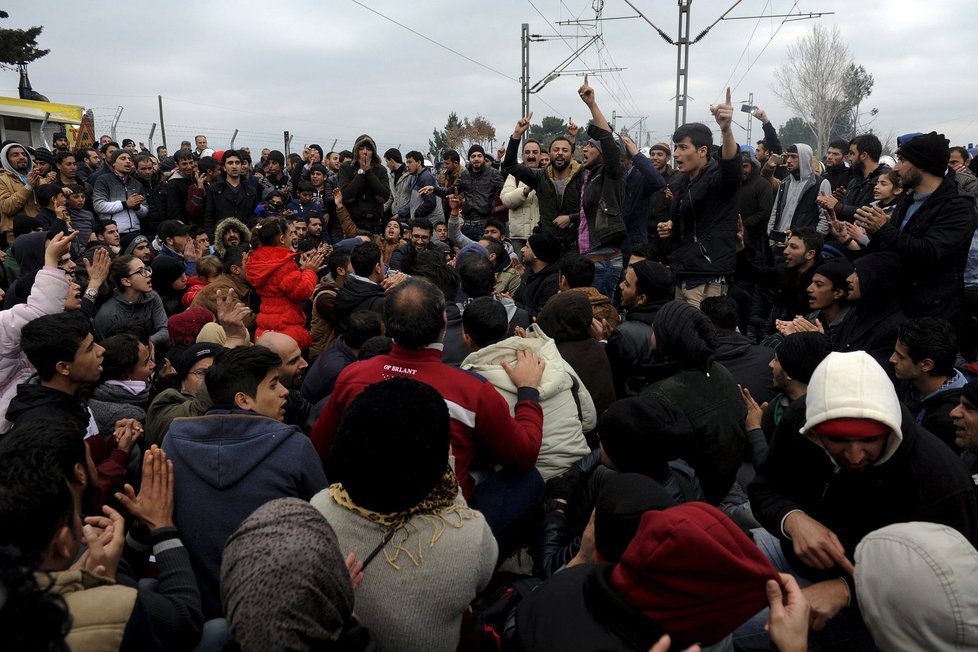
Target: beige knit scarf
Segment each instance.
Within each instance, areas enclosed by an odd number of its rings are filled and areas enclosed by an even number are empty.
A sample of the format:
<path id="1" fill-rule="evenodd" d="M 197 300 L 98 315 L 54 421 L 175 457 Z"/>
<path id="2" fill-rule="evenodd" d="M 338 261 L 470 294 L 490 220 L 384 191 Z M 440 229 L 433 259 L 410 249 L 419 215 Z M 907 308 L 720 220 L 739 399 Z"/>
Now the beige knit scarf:
<path id="1" fill-rule="evenodd" d="M 447 468 L 440 481 L 420 503 L 404 511 L 393 513 L 381 513 L 366 509 L 355 504 L 341 483 L 330 484 L 329 494 L 336 504 L 386 528 L 387 532 L 381 545 L 385 559 L 395 570 L 402 570 L 398 562 L 402 553 L 417 567 L 423 562 L 424 547 L 433 548 L 448 526 L 457 529 L 463 528 L 465 521 L 475 518 L 475 512 L 458 499 L 458 483 L 453 470 Z M 430 536 L 424 535 L 430 525 Z"/>

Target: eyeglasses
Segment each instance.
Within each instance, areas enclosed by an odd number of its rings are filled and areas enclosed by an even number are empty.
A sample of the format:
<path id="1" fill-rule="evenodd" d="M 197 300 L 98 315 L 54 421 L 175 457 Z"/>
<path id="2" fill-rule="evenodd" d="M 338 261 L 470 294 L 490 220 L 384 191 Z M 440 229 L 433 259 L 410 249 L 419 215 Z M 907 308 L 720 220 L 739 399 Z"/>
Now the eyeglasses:
<path id="1" fill-rule="evenodd" d="M 415 240 L 423 242 L 425 241 L 429 241 L 431 236 L 430 235 L 412 234 L 411 236 L 412 240 Z"/>
<path id="2" fill-rule="evenodd" d="M 137 270 L 130 273 L 125 276 L 130 277 L 136 274 L 140 274 L 146 277 L 151 277 L 153 272 L 151 267 L 146 267 L 144 266 Z"/>

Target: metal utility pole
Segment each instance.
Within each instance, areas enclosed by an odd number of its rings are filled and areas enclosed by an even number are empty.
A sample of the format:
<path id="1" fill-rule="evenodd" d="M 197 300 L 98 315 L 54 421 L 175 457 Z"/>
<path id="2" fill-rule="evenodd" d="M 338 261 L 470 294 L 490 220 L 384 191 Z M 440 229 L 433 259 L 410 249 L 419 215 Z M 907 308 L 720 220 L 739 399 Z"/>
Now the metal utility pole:
<path id="1" fill-rule="evenodd" d="M 521 71 L 521 116 L 525 116 L 529 115 L 529 48 L 530 37 L 529 32 L 529 24 L 523 23 L 521 27 L 522 62 Z"/>
<path id="2" fill-rule="evenodd" d="M 167 148 L 167 144 L 165 130 L 165 126 L 163 116 L 163 111 L 162 96 L 158 94 L 159 113 L 160 119 L 161 137 L 163 142 L 163 146 Z"/>
<path id="3" fill-rule="evenodd" d="M 530 34 L 528 30 L 528 24 L 524 23 L 521 28 L 522 62 L 521 89 L 521 116 L 530 115 L 529 98 L 531 94 L 536 94 L 552 81 L 563 74 L 578 74 L 584 72 L 592 74 L 606 72 L 619 71 L 623 68 L 613 68 L 591 69 L 580 71 L 569 71 L 565 69 L 574 61 L 589 47 L 600 39 L 598 35 L 591 37 L 575 50 L 549 73 L 535 84 L 530 85 L 529 66 L 529 43 L 547 41 L 552 39 L 543 37 L 537 34 Z"/>
<path id="4" fill-rule="evenodd" d="M 753 124 L 751 119 L 752 115 L 748 115 L 747 122 L 747 139 L 746 144 L 753 146 L 752 135 L 752 124 Z M 748 97 L 747 103 L 752 107 L 754 106 L 754 94 L 751 90 Z M 753 114 L 753 108 L 750 113 Z"/>
<path id="5" fill-rule="evenodd" d="M 728 20 L 783 17 L 798 20 L 810 19 L 833 14 L 834 12 L 774 14 L 761 16 L 744 16 L 728 17 L 728 14 L 740 4 L 743 0 L 736 0 L 723 14 L 691 40 L 689 36 L 689 24 L 691 0 L 678 0 L 679 12 L 679 31 L 677 41 L 671 38 L 636 7 L 631 0 L 623 0 L 627 5 L 636 12 L 637 16 L 601 18 L 595 20 L 616 20 L 630 18 L 643 18 L 668 44 L 677 46 L 676 114 L 675 127 L 677 128 L 686 121 L 689 62 L 688 56 L 689 46 L 700 41 L 722 20 Z"/>
<path id="6" fill-rule="evenodd" d="M 678 0 L 679 10 L 679 28 L 677 46 L 676 110 L 675 115 L 675 127 L 685 124 L 687 112 L 688 66 L 689 44 L 689 31 L 690 7 L 692 0 Z"/>

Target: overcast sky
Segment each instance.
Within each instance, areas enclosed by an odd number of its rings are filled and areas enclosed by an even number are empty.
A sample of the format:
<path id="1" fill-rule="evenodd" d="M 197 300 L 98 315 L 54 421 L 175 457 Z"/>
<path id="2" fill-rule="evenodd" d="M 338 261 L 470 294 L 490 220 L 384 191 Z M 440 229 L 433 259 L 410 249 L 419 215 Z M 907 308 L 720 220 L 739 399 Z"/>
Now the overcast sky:
<path id="1" fill-rule="evenodd" d="M 309 142 L 349 149 L 359 133 L 372 134 L 382 152 L 392 146 L 425 151 L 433 128 L 442 128 L 450 111 L 462 117 L 482 114 L 496 126 L 498 140 L 508 135 L 520 112 L 521 22 L 529 23 L 531 33 L 554 38 L 530 45 L 530 80 L 535 84 L 595 32 L 593 27 L 556 26 L 553 21 L 594 18 L 592 0 L 430 0 L 426 2 L 351 0 L 269 2 L 261 1 L 73 2 L 15 0 L 4 5 L 10 15 L 3 27 L 45 26 L 38 43 L 52 52 L 28 67 L 33 87 L 53 101 L 84 105 L 95 110 L 98 133 L 106 132 L 117 105 L 125 107 L 116 136 L 145 142 L 152 123 L 159 121 L 156 95 L 162 94 L 170 151 L 197 132 L 208 135 L 211 147 L 226 148 L 234 129 L 239 129 L 236 146 L 282 148 L 282 131 L 294 133 L 293 152 Z M 873 130 L 882 135 L 937 129 L 957 145 L 978 141 L 978 84 L 974 83 L 975 57 L 967 53 L 976 15 L 975 0 L 860 2 L 832 0 L 742 0 L 730 17 L 765 15 L 762 19 L 723 21 L 690 50 L 689 120 L 711 121 L 707 106 L 719 100 L 728 78 L 737 104 L 751 93 L 778 126 L 792 116 L 770 90 L 774 72 L 787 50 L 815 21 L 783 21 L 770 15 L 794 12 L 836 12 L 817 19 L 827 27 L 838 26 L 855 59 L 876 77 L 874 90 L 866 105 L 880 109 Z M 592 46 L 568 70 L 621 67 L 625 70 L 591 79 L 599 102 L 609 119 L 615 110 L 621 128 L 647 115 L 646 127 L 657 140 L 667 139 L 673 128 L 676 52 L 644 20 L 605 20 L 602 49 Z M 534 123 L 547 115 L 571 116 L 582 123 L 587 114 L 575 91 L 583 79 L 572 74 L 556 78 L 530 100 Z M 679 12 L 675 1 L 632 0 L 648 18 L 675 39 Z M 691 34 L 698 34 L 728 8 L 733 0 L 698 0 L 692 4 Z M 605 0 L 604 18 L 636 15 L 623 0 Z M 16 96 L 17 72 L 0 71 L 0 94 Z M 746 142 L 746 132 L 735 127 L 737 140 Z M 386 20 L 378 12 L 422 35 Z M 734 118 L 746 127 L 746 114 Z"/>

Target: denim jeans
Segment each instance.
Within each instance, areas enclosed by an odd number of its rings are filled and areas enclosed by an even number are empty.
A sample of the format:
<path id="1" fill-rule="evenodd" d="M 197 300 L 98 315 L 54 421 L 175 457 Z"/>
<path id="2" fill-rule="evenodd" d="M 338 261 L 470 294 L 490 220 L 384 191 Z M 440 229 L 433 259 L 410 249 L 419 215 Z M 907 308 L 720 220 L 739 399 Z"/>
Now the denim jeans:
<path id="1" fill-rule="evenodd" d="M 593 283 L 593 287 L 606 297 L 610 299 L 614 297 L 616 287 L 620 281 L 621 274 L 623 269 L 623 261 L 620 255 L 607 260 L 595 262 L 595 277 Z"/>
<path id="2" fill-rule="evenodd" d="M 830 651 L 872 652 L 877 650 L 870 633 L 858 612 L 855 608 L 848 607 L 843 609 L 827 623 L 823 631 L 809 631 L 809 650 L 813 652 Z M 736 630 L 733 635 L 735 650 L 766 652 L 772 649 L 770 637 L 763 629 L 769 618 L 769 609 L 765 608 Z M 791 574 L 795 578 L 802 589 L 813 584 L 790 565 L 782 550 L 780 540 L 765 529 L 761 528 L 750 531 L 755 543 L 776 568 L 779 572 Z"/>

